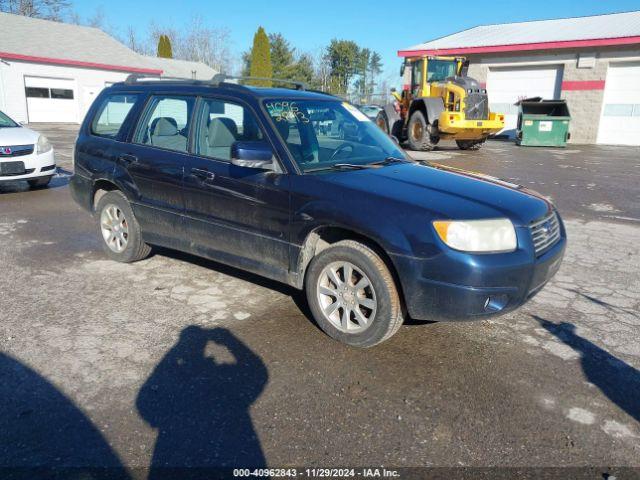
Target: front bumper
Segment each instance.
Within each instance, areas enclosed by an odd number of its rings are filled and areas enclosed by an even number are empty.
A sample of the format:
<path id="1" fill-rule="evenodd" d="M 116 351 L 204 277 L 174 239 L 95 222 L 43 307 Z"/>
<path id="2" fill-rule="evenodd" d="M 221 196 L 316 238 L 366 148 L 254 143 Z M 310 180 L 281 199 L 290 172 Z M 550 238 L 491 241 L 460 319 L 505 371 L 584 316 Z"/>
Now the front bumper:
<path id="1" fill-rule="evenodd" d="M 24 162 L 25 173 L 17 175 L 4 175 L 0 174 L 0 182 L 5 181 L 9 181 L 26 180 L 34 178 L 54 175 L 56 172 L 56 166 L 54 150 L 52 149 L 47 152 L 40 154 L 33 153 L 28 155 L 13 157 L 0 156 L 0 162 L 4 163 L 17 162 Z"/>
<path id="2" fill-rule="evenodd" d="M 472 255 L 450 250 L 429 259 L 418 259 L 401 256 L 392 256 L 399 274 L 408 313 L 413 319 L 444 321 L 452 321 L 481 319 L 506 313 L 522 305 L 540 291 L 559 269 L 566 247 L 566 235 L 562 226 L 562 236 L 556 244 L 539 257 L 535 258 L 530 238 L 527 242 L 528 229 L 519 232 L 519 247 L 515 252 L 500 254 Z"/>
<path id="3" fill-rule="evenodd" d="M 489 113 L 489 119 L 485 120 L 465 120 L 460 112 L 448 112 L 446 111 L 441 113 L 438 124 L 438 129 L 445 134 L 443 138 L 448 137 L 458 139 L 479 139 L 498 132 L 504 128 L 504 120 L 500 120 L 500 115 L 493 113 Z"/>

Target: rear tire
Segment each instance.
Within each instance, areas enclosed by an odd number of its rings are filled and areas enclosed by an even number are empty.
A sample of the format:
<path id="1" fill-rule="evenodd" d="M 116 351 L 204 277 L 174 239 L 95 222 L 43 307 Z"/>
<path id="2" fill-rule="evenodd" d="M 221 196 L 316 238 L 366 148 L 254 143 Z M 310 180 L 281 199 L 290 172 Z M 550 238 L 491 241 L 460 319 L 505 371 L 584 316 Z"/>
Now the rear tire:
<path id="1" fill-rule="evenodd" d="M 28 180 L 27 181 L 29 185 L 30 189 L 39 189 L 44 188 L 48 186 L 51 180 L 52 176 L 47 176 L 45 177 L 40 177 Z"/>
<path id="2" fill-rule="evenodd" d="M 306 274 L 305 289 L 310 309 L 317 323 L 326 334 L 343 343 L 356 347 L 364 348 L 373 346 L 386 340 L 396 333 L 402 324 L 403 318 L 400 297 L 393 276 L 384 262 L 374 251 L 365 245 L 352 240 L 345 240 L 336 243 L 325 249 L 312 259 Z"/>
<path id="3" fill-rule="evenodd" d="M 151 251 L 151 247 L 143 241 L 140 227 L 125 195 L 118 190 L 108 192 L 101 197 L 96 208 L 97 229 L 102 242 L 103 250 L 109 258 L 118 262 L 129 263 L 141 260 L 147 257 Z"/>
<path id="4" fill-rule="evenodd" d="M 486 141 L 484 140 L 456 140 L 456 143 L 461 150 L 472 150 L 476 151 L 480 149 L 484 143 Z"/>
<path id="5" fill-rule="evenodd" d="M 424 114 L 417 109 L 412 115 L 409 121 L 407 135 L 410 148 L 417 151 L 430 151 L 434 149 L 439 140 L 438 136 L 433 134 L 433 125 L 429 124 L 426 119 Z"/>

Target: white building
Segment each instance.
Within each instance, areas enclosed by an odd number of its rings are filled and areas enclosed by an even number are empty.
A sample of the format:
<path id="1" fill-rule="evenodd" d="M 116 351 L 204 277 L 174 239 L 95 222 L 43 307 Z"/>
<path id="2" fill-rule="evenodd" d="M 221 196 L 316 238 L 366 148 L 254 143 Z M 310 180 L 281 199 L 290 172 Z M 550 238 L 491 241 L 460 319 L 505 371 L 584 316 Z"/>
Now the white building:
<path id="1" fill-rule="evenodd" d="M 615 14 L 480 26 L 414 46 L 398 52 L 401 57 L 444 55 L 466 56 L 470 61 L 469 75 L 487 86 L 491 110 L 506 114 L 506 134 L 513 135 L 516 123 L 517 107 L 513 103 L 522 98 L 540 96 L 547 99 L 566 98 L 572 117 L 570 129 L 572 142 L 630 145 L 640 145 L 640 11 Z"/>
<path id="2" fill-rule="evenodd" d="M 17 121 L 30 123 L 39 122 L 57 122 L 80 123 L 94 99 L 101 90 L 110 84 L 124 80 L 131 73 L 203 79 L 211 78 L 217 72 L 202 63 L 142 56 L 134 52 L 104 32 L 95 28 L 36 19 L 4 13 L 0 13 L 0 109 Z"/>

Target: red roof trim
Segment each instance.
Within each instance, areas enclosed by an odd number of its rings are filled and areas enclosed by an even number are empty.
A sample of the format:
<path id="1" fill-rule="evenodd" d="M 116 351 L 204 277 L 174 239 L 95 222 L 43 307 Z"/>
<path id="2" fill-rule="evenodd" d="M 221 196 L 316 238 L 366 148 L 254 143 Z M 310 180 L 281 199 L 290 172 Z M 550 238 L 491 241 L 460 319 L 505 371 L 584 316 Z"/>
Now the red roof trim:
<path id="1" fill-rule="evenodd" d="M 491 53 L 555 49 L 576 48 L 640 44 L 640 36 L 634 36 L 630 37 L 609 38 L 597 39 L 546 42 L 519 44 L 472 47 L 448 48 L 444 49 L 408 50 L 402 50 L 398 51 L 398 56 L 403 57 L 409 57 L 427 55 L 452 55 L 482 53 Z"/>
<path id="2" fill-rule="evenodd" d="M 4 52 L 0 52 L 0 58 L 32 62 L 37 63 L 42 63 L 89 68 L 105 70 L 158 75 L 162 74 L 163 70 L 149 68 L 131 67 L 98 63 L 73 60 L 33 56 L 19 54 Z"/>
<path id="3" fill-rule="evenodd" d="M 589 80 L 585 81 L 563 81 L 560 88 L 564 91 L 594 90 L 604 90 L 605 86 L 605 80 Z"/>

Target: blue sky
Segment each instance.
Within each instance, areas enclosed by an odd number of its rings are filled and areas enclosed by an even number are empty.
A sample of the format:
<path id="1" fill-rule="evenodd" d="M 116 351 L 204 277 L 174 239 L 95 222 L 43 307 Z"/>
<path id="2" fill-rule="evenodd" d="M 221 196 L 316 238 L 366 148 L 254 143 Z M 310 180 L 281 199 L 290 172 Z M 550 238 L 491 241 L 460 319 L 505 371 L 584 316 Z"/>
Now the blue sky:
<path id="1" fill-rule="evenodd" d="M 103 11 L 110 26 L 124 33 L 130 24 L 146 36 L 150 21 L 178 28 L 194 15 L 200 15 L 207 25 L 229 28 L 231 35 L 231 51 L 237 56 L 250 46 L 255 31 L 260 24 L 269 32 L 280 32 L 300 50 L 314 52 L 335 37 L 350 40 L 379 52 L 383 59 L 385 75 L 394 81 L 397 77 L 400 61 L 396 55 L 397 50 L 481 24 L 498 23 L 599 14 L 640 9 L 640 0 L 558 0 L 554 1 L 516 0 L 410 2 L 369 0 L 324 0 L 317 2 L 318 9 L 311 0 L 224 0 L 74 0 L 74 8 L 84 18 L 91 17 L 99 8 Z"/>

